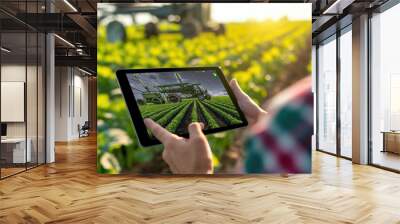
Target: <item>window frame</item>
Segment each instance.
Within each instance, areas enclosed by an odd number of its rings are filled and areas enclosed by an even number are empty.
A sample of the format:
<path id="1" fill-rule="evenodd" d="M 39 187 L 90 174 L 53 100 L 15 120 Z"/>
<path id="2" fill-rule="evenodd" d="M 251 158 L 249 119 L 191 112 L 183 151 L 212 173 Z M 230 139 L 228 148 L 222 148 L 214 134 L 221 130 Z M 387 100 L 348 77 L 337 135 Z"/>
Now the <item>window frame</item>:
<path id="1" fill-rule="evenodd" d="M 367 71 L 368 87 L 367 85 L 368 90 L 368 94 L 367 98 L 368 106 L 367 104 L 368 109 L 367 113 L 368 121 L 368 153 L 367 157 L 368 165 L 379 168 L 385 170 L 397 173 L 400 173 L 400 170 L 378 164 L 373 162 L 373 144 L 372 115 L 373 117 L 372 108 L 373 103 L 372 100 L 372 95 L 373 91 L 372 84 L 372 52 L 373 54 L 372 47 L 372 20 L 375 14 L 379 14 L 383 13 L 388 10 L 397 5 L 400 4 L 400 0 L 388 0 L 383 4 L 373 9 L 368 11 L 368 29 L 367 33 L 368 43 L 368 67 Z"/>
<path id="2" fill-rule="evenodd" d="M 316 117 L 316 125 L 315 123 L 316 131 L 316 151 L 322 152 L 328 154 L 338 157 L 346 159 L 351 161 L 353 158 L 342 155 L 341 150 L 341 129 L 340 106 L 341 101 L 340 96 L 341 67 L 340 62 L 340 40 L 341 36 L 347 33 L 352 31 L 352 19 L 351 14 L 343 18 L 326 30 L 331 29 L 330 35 L 325 35 L 323 39 L 319 39 L 317 43 L 315 44 L 316 48 L 315 55 L 316 63 L 315 67 L 316 71 L 315 73 L 316 83 L 316 111 L 315 109 Z M 330 152 L 319 147 L 320 146 L 319 139 L 320 130 L 319 129 L 319 124 L 320 120 L 319 115 L 319 108 L 320 100 L 319 93 L 320 89 L 319 82 L 319 64 L 320 62 L 319 53 L 320 44 L 329 42 L 331 41 L 336 41 L 336 99 L 336 149 L 335 153 Z M 337 31 L 332 32 L 333 27 Z"/>

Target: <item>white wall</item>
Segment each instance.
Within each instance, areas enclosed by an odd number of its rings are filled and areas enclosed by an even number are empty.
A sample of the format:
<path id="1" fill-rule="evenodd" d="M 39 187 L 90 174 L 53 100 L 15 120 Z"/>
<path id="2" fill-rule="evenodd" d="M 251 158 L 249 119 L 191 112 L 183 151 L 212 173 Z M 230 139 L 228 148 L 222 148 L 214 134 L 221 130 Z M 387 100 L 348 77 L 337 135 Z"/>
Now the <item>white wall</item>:
<path id="1" fill-rule="evenodd" d="M 55 124 L 56 128 L 55 137 L 55 141 L 67 141 L 79 138 L 78 125 L 83 125 L 85 121 L 88 121 L 88 78 L 81 72 L 78 69 L 70 67 L 56 67 L 56 78 L 55 109 L 55 117 L 56 121 Z"/>
<path id="2" fill-rule="evenodd" d="M 68 115 L 69 117 L 68 109 L 69 107 L 68 102 L 69 98 L 68 94 L 69 90 L 68 90 L 70 82 L 70 77 L 68 74 L 69 68 L 65 67 L 56 67 L 55 70 L 55 141 L 68 141 Z"/>
<path id="3" fill-rule="evenodd" d="M 73 86 L 74 84 L 74 93 L 73 91 L 74 96 L 72 96 L 74 100 L 74 108 L 72 108 L 72 113 L 73 117 L 71 127 L 72 125 L 71 135 L 75 137 L 78 137 L 79 133 L 78 132 L 78 124 L 83 125 L 85 121 L 88 121 L 88 80 L 87 76 L 81 76 L 82 73 L 79 73 L 79 75 L 75 75 L 77 70 L 75 70 L 74 81 Z"/>
<path id="4" fill-rule="evenodd" d="M 5 108 L 1 110 L 1 122 L 24 122 L 24 111 L 25 104 L 24 106 L 25 98 L 25 82 L 7 82 L 1 81 L 1 108 Z M 35 107 L 36 109 L 36 104 Z"/>
<path id="5" fill-rule="evenodd" d="M 4 82 L 11 82 L 16 81 L 21 82 L 25 82 L 26 68 L 24 63 L 24 65 L 12 64 L 1 65 L 1 81 Z M 7 133 L 9 137 L 24 137 L 25 135 L 25 123 L 23 122 L 8 122 L 7 125 Z M 7 108 L 1 108 L 1 110 L 7 110 Z"/>

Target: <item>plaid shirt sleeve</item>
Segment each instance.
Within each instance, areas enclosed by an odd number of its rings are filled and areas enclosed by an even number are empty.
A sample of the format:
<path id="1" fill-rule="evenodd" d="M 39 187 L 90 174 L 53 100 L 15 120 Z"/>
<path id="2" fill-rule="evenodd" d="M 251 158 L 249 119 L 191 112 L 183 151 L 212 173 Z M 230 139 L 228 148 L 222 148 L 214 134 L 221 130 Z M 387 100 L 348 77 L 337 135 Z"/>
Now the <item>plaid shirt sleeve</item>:
<path id="1" fill-rule="evenodd" d="M 290 89 L 295 90 L 291 97 L 275 109 L 269 111 L 268 117 L 260 120 L 256 126 L 260 127 L 256 131 L 252 131 L 245 141 L 245 151 L 246 155 L 245 162 L 245 171 L 248 173 L 311 173 L 311 139 L 313 132 L 313 95 L 311 91 L 311 80 L 308 84 L 302 84 L 294 86 Z"/>

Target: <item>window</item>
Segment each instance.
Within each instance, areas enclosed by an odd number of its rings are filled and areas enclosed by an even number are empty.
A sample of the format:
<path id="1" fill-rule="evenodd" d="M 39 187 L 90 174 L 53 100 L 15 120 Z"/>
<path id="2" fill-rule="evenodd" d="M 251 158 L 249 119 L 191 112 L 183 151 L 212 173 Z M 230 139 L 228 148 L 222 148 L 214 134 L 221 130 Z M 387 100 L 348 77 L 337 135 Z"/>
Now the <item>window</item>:
<path id="1" fill-rule="evenodd" d="M 336 36 L 331 36 L 326 42 L 319 45 L 318 52 L 318 72 L 317 76 L 318 84 L 318 129 L 318 149 L 324 151 L 332 153 L 336 153 L 336 91 L 336 42 Z"/>
<path id="2" fill-rule="evenodd" d="M 340 104 L 340 154 L 345 157 L 352 158 L 352 38 L 351 25 L 343 30 L 340 39 Z"/>
<path id="3" fill-rule="evenodd" d="M 2 137 L 0 147 L 0 179 L 4 178 L 37 166 L 41 164 L 45 163 L 45 60 L 46 56 L 45 47 L 46 40 L 44 34 L 34 28 L 29 27 L 21 21 L 19 21 L 4 12 L 0 12 L 1 21 L 0 24 L 0 90 L 0 111 L 1 117 L 0 121 L 2 129 L 1 133 Z M 40 13 L 45 2 L 41 1 L 28 2 L 26 1 L 19 1 L 17 5 L 21 11 L 21 15 L 24 13 Z M 2 6 L 10 5 L 15 6 L 15 2 L 9 1 L 0 4 Z"/>
<path id="4" fill-rule="evenodd" d="M 398 41 L 400 38 L 400 34 L 397 29 L 400 18 L 400 5 L 397 5 L 381 13 L 373 15 L 371 19 L 371 26 L 372 32 L 371 41 L 371 96 L 370 100 L 371 108 L 370 114 L 371 124 L 371 135 L 372 147 L 370 156 L 373 164 L 397 170 L 400 170 L 400 102 L 399 98 L 400 94 L 400 64 L 398 58 L 398 52 L 400 52 L 400 46 Z"/>

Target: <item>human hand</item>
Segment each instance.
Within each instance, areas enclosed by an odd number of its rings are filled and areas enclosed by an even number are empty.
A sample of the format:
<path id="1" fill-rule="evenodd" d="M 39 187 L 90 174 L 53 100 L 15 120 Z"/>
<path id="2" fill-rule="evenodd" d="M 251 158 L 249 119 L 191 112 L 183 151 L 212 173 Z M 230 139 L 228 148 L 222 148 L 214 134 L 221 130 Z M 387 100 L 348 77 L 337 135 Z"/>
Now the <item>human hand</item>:
<path id="1" fill-rule="evenodd" d="M 174 174 L 212 174 L 213 170 L 212 153 L 210 147 L 206 138 L 202 131 L 204 125 L 196 122 L 192 123 L 188 126 L 189 138 L 187 139 L 176 135 L 170 132 L 152 120 L 148 118 L 144 120 L 146 127 L 150 129 L 153 134 L 164 146 L 162 157 L 163 159 L 168 165 Z"/>
<path id="2" fill-rule="evenodd" d="M 239 107 L 240 107 L 249 123 L 250 127 L 251 126 L 256 123 L 260 116 L 261 117 L 267 114 L 267 112 L 265 111 L 260 107 L 245 93 L 241 89 L 236 79 L 232 79 L 229 84 L 233 92 L 237 99 Z"/>

